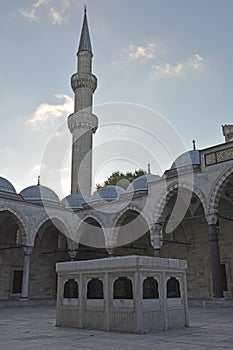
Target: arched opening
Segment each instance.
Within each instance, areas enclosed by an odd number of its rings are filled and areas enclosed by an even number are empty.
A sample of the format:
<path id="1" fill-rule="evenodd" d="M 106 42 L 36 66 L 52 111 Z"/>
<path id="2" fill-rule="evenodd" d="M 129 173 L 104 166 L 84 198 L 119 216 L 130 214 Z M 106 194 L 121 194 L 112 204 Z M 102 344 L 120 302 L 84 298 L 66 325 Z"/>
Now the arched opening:
<path id="1" fill-rule="evenodd" d="M 147 277 L 143 282 L 143 299 L 158 299 L 159 297 L 159 293 L 158 284 L 157 280 L 152 277 Z"/>
<path id="2" fill-rule="evenodd" d="M 124 213 L 118 221 L 116 225 L 118 229 L 117 243 L 117 247 L 115 250 L 115 255 L 119 256 L 126 255 L 142 255 L 153 256 L 154 253 L 152 245 L 151 245 L 149 228 L 144 218 L 137 211 L 130 209 Z"/>
<path id="3" fill-rule="evenodd" d="M 181 296 L 180 288 L 180 284 L 178 280 L 174 277 L 171 277 L 167 282 L 167 298 L 180 298 Z"/>
<path id="4" fill-rule="evenodd" d="M 87 299 L 103 299 L 104 297 L 103 287 L 103 283 L 100 279 L 96 278 L 93 278 L 88 282 L 87 287 Z"/>
<path id="5" fill-rule="evenodd" d="M 98 222 L 93 217 L 89 217 L 83 221 L 79 228 L 81 232 L 77 260 L 89 260 L 102 258 L 107 257 L 107 253 L 105 247 L 105 239 L 103 230 Z"/>
<path id="6" fill-rule="evenodd" d="M 64 299 L 77 298 L 79 297 L 78 288 L 78 283 L 74 279 L 70 279 L 65 283 L 64 287 L 64 291 L 63 296 Z"/>
<path id="7" fill-rule="evenodd" d="M 24 259 L 23 244 L 23 239 L 22 235 L 23 229 L 22 224 L 19 220 L 14 214 L 9 211 L 2 211 L 0 214 L 0 252 L 1 250 L 0 259 L 1 268 L 0 283 L 0 299 L 19 298 L 21 293 L 22 288 L 23 270 Z"/>
<path id="8" fill-rule="evenodd" d="M 56 298 L 57 285 L 56 264 L 57 262 L 68 261 L 70 260 L 67 250 L 67 242 L 64 234 L 66 229 L 62 223 L 57 218 L 52 220 L 48 220 L 42 225 L 38 231 L 35 239 L 33 251 L 31 255 L 30 278 L 30 298 L 40 298 L 52 299 Z"/>
<path id="9" fill-rule="evenodd" d="M 113 299 L 133 299 L 133 289 L 132 282 L 129 278 L 125 277 L 119 277 L 118 279 L 114 281 L 113 290 Z"/>
<path id="10" fill-rule="evenodd" d="M 163 212 L 163 239 L 160 254 L 161 257 L 187 260 L 188 265 L 187 274 L 187 280 L 188 298 L 206 298 L 210 296 L 211 284 L 211 273 L 208 234 L 208 225 L 206 220 L 202 203 L 197 195 L 184 188 L 179 188 L 179 194 L 178 205 L 182 207 L 186 206 L 187 210 L 183 218 L 175 217 L 170 222 L 170 232 L 168 232 L 168 223 L 171 218 L 171 214 L 176 203 L 178 194 L 177 189 L 169 194 L 169 198 Z M 190 198 L 190 201 L 186 202 L 186 198 Z M 174 229 L 171 229 L 172 225 L 174 225 Z"/>
<path id="11" fill-rule="evenodd" d="M 218 227 L 219 235 L 218 233 L 220 255 L 221 261 L 222 281 L 222 285 L 223 291 L 225 296 L 232 297 L 233 295 L 233 280 L 232 276 L 231 271 L 233 271 L 233 225 L 233 174 L 225 179 L 220 188 L 216 198 L 217 202 L 218 223 Z"/>

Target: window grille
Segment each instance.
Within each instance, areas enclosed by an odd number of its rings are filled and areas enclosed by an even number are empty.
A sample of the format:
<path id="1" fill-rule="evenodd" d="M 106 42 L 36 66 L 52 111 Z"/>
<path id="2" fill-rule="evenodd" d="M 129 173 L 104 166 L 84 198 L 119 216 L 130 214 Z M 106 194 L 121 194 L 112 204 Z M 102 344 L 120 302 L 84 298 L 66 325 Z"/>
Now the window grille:
<path id="1" fill-rule="evenodd" d="M 158 299 L 159 297 L 158 284 L 157 280 L 152 277 L 147 277 L 143 282 L 143 299 Z"/>
<path id="2" fill-rule="evenodd" d="M 115 279 L 114 285 L 113 298 L 116 299 L 133 299 L 133 291 L 132 284 L 131 280 L 126 277 L 119 277 L 116 281 Z"/>

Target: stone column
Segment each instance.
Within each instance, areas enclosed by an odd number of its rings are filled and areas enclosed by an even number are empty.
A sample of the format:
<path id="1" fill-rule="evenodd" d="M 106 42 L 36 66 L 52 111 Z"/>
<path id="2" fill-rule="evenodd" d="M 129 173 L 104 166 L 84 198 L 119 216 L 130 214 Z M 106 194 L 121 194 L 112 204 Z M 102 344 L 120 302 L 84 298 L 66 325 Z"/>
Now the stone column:
<path id="1" fill-rule="evenodd" d="M 23 278 L 22 285 L 21 298 L 24 299 L 28 299 L 29 297 L 29 283 L 30 265 L 30 256 L 32 252 L 33 248 L 34 247 L 25 246 L 24 249 L 24 259 Z"/>
<path id="2" fill-rule="evenodd" d="M 161 242 L 162 238 L 162 224 L 160 223 L 153 223 L 155 224 L 151 225 L 150 231 L 151 243 L 154 250 L 154 256 L 156 257 L 160 257 Z"/>
<path id="3" fill-rule="evenodd" d="M 220 257 L 220 253 L 218 239 L 218 228 L 217 221 L 218 219 L 216 213 L 212 213 L 205 216 L 208 223 L 208 234 L 210 253 L 211 270 L 212 274 L 213 291 L 213 295 L 215 298 L 219 298 L 223 297 L 222 283 L 221 262 Z"/>

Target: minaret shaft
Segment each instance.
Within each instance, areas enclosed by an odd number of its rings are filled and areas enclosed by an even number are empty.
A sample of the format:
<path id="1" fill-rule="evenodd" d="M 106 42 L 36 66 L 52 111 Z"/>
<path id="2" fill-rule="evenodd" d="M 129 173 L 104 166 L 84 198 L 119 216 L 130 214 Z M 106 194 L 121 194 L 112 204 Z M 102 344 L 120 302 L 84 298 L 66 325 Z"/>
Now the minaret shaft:
<path id="1" fill-rule="evenodd" d="M 92 136 L 98 126 L 98 118 L 92 113 L 93 99 L 93 94 L 97 86 L 97 79 L 92 73 L 92 57 L 93 57 L 87 21 L 86 12 L 85 12 L 78 53 L 77 52 L 78 59 L 77 72 L 71 78 L 71 85 L 75 95 L 74 111 L 75 112 L 68 117 L 68 126 L 73 136 L 72 151 L 72 163 L 71 186 L 71 194 L 80 193 L 87 196 L 91 196 L 92 178 Z"/>

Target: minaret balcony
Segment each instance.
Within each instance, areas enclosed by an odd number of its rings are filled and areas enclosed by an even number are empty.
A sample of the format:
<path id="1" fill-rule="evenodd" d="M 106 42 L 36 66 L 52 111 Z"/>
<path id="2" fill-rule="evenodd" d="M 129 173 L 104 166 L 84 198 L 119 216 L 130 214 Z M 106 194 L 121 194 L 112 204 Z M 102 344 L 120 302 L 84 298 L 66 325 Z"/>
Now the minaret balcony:
<path id="1" fill-rule="evenodd" d="M 96 115 L 89 113 L 89 111 L 87 110 L 83 110 L 72 114 L 68 117 L 68 127 L 71 133 L 78 129 L 82 129 L 91 130 L 93 134 L 94 133 L 98 127 L 98 119 Z"/>
<path id="2" fill-rule="evenodd" d="M 71 80 L 71 85 L 74 92 L 78 89 L 81 88 L 89 88 L 92 92 L 93 94 L 96 89 L 97 85 L 97 78 L 92 74 L 78 73 L 76 73 L 72 75 Z"/>

